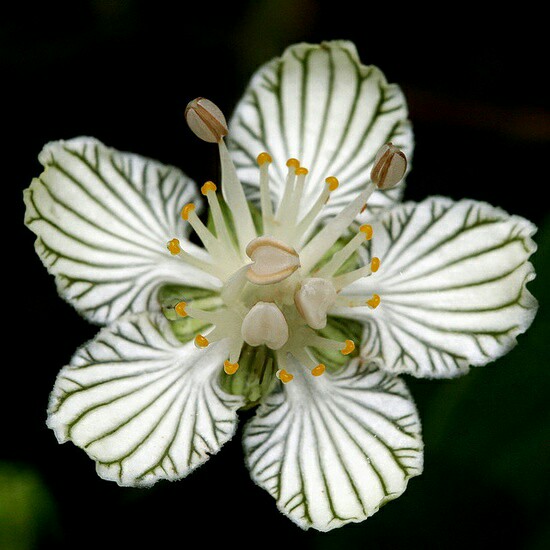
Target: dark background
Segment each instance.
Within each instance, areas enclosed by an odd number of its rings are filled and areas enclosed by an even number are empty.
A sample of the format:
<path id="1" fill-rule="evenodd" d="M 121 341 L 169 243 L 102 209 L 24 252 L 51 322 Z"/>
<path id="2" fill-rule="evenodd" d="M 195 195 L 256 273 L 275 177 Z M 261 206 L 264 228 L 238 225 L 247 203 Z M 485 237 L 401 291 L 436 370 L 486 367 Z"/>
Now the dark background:
<path id="1" fill-rule="evenodd" d="M 547 199 L 550 125 L 547 36 L 543 17 L 532 6 L 514 4 L 514 12 L 455 3 L 423 11 L 416 7 L 365 4 L 365 13 L 351 0 L 323 1 L 261 0 L 214 4 L 203 2 L 166 4 L 162 2 L 88 0 L 69 3 L 47 2 L 3 10 L 0 20 L 0 49 L 2 164 L 2 264 L 4 299 L 3 360 L 0 367 L 0 549 L 5 550 L 88 548 L 179 548 L 233 544 L 248 547 L 295 544 L 304 549 L 499 548 L 537 550 L 550 547 L 549 289 L 550 212 Z M 366 521 L 325 534 L 300 530 L 277 511 L 273 499 L 250 480 L 242 459 L 239 433 L 220 453 L 186 479 L 141 490 L 122 488 L 99 478 L 85 453 L 70 444 L 60 446 L 45 425 L 47 400 L 58 371 L 96 330 L 56 295 L 54 283 L 33 251 L 34 236 L 23 225 L 22 191 L 41 170 L 36 157 L 46 141 L 89 134 L 118 149 L 135 152 L 179 167 L 200 183 L 216 176 L 215 151 L 189 133 L 182 115 L 187 102 L 198 95 L 211 98 L 229 115 L 254 70 L 295 42 L 346 39 L 355 41 L 363 63 L 379 65 L 390 81 L 399 83 L 407 96 L 416 139 L 416 148 L 405 197 L 415 201 L 434 194 L 487 201 L 537 223 L 539 251 L 533 257 L 539 276 L 529 286 L 542 304 L 534 324 L 509 355 L 456 381 L 407 380 L 422 418 L 425 444 L 425 474 L 412 480 L 405 494 Z"/>

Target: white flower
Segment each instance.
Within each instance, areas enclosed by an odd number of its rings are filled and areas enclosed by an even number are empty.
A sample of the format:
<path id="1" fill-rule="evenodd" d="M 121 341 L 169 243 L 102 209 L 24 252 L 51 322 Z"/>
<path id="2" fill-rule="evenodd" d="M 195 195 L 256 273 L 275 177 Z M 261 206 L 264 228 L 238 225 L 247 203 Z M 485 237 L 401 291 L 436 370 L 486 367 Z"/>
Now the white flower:
<path id="1" fill-rule="evenodd" d="M 194 185 L 180 170 L 134 155 L 113 150 L 90 137 L 48 143 L 38 158 L 46 168 L 25 193 L 27 226 L 37 235 L 36 250 L 56 281 L 60 294 L 91 322 L 105 326 L 92 341 L 82 346 L 58 377 L 50 401 L 48 423 L 61 443 L 71 439 L 96 461 L 98 474 L 121 485 L 148 486 L 161 479 L 182 479 L 235 434 L 239 408 L 260 405 L 244 430 L 244 452 L 253 480 L 273 495 L 280 510 L 300 526 L 324 531 L 368 517 L 405 490 L 409 478 L 422 472 L 423 453 L 418 414 L 399 372 L 421 377 L 452 377 L 466 372 L 470 365 L 483 365 L 508 351 L 533 320 L 537 303 L 525 286 L 535 275 L 528 259 L 535 249 L 532 223 L 481 202 L 432 197 L 419 204 L 399 203 L 404 185 L 393 186 L 410 167 L 413 143 L 405 102 L 399 87 L 387 83 L 379 69 L 361 64 L 352 43 L 336 41 L 317 45 L 298 44 L 257 71 L 227 127 L 218 107 L 203 99 L 190 104 L 187 121 L 200 138 L 219 144 L 222 174 L 220 183 L 206 182 L 200 189 L 209 206 L 209 219 L 201 216 L 204 201 Z M 193 230 L 203 246 L 189 240 Z"/>

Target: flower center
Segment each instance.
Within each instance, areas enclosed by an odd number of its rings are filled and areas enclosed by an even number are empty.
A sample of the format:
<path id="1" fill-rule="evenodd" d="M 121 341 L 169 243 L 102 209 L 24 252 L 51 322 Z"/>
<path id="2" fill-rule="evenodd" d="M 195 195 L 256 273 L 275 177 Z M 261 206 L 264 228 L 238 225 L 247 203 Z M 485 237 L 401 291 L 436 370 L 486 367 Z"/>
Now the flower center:
<path id="1" fill-rule="evenodd" d="M 299 215 L 302 196 L 308 172 L 295 158 L 287 162 L 288 171 L 283 195 L 277 208 L 273 209 L 268 190 L 270 156 L 263 152 L 258 158 L 260 177 L 263 234 L 243 243 L 240 236 L 247 233 L 239 226 L 241 217 L 233 211 L 230 221 L 224 212 L 214 183 L 206 182 L 200 190 L 207 198 L 211 211 L 212 223 L 210 229 L 199 218 L 193 204 L 184 205 L 181 215 L 193 228 L 209 254 L 209 260 L 198 259 L 184 251 L 176 238 L 166 245 L 172 255 L 177 256 L 218 277 L 223 285 L 220 294 L 223 306 L 208 311 L 182 300 L 174 308 L 179 317 L 190 316 L 213 326 L 208 332 L 196 336 L 194 345 L 203 348 L 215 341 L 226 340 L 230 343 L 228 357 L 223 368 L 227 375 L 237 372 L 243 345 L 268 347 L 274 353 L 277 364 L 277 377 L 284 383 L 291 381 L 296 364 L 293 359 L 309 368 L 313 376 L 321 376 L 327 367 L 316 360 L 312 348 L 339 351 L 346 356 L 354 351 L 355 343 L 350 339 L 339 341 L 322 336 L 317 332 L 325 327 L 332 307 L 352 305 L 375 308 L 381 299 L 376 295 L 354 298 L 353 304 L 339 294 L 343 289 L 361 277 L 367 276 L 379 269 L 380 261 L 374 257 L 369 264 L 342 273 L 342 268 L 365 242 L 373 238 L 372 226 L 364 225 L 343 245 L 337 242 L 352 224 L 373 189 L 370 185 L 312 238 L 303 236 L 313 234 L 315 220 L 339 182 L 333 175 L 326 179 L 317 199 L 307 212 Z M 337 251 L 331 255 L 328 250 L 338 244 Z"/>
<path id="2" fill-rule="evenodd" d="M 351 339 L 335 340 L 321 334 L 334 307 L 379 307 L 380 296 L 343 296 L 342 290 L 361 278 L 379 270 L 380 260 L 373 257 L 368 265 L 348 267 L 361 246 L 374 235 L 370 225 L 362 225 L 354 236 L 349 237 L 349 230 L 376 187 L 388 188 L 397 183 L 405 170 L 402 153 L 391 144 L 385 145 L 376 157 L 369 184 L 317 232 L 317 218 L 332 194 L 339 186 L 338 178 L 328 176 L 323 184 L 307 181 L 308 171 L 295 157 L 285 163 L 288 169 L 281 198 L 274 204 L 269 190 L 271 157 L 267 152 L 258 154 L 260 202 L 259 222 L 253 218 L 253 207 L 248 203 L 223 138 L 227 131 L 225 120 L 211 103 L 202 99 L 189 103 L 187 110 L 196 134 L 207 141 L 217 142 L 220 151 L 222 200 L 218 197 L 216 184 L 209 181 L 200 188 L 210 207 L 210 223 L 206 226 L 198 215 L 194 204 L 184 205 L 181 217 L 190 224 L 207 252 L 206 259 L 199 258 L 182 249 L 179 241 L 174 238 L 167 245 L 169 252 L 219 279 L 222 284 L 217 309 L 204 309 L 183 299 L 173 308 L 179 317 L 192 317 L 212 327 L 195 337 L 195 345 L 201 349 L 220 339 L 228 342 L 228 357 L 224 364 L 224 372 L 229 376 L 237 372 L 245 344 L 254 348 L 264 347 L 271 350 L 277 369 L 277 377 L 284 383 L 291 382 L 297 363 L 306 366 L 314 377 L 322 375 L 328 366 L 318 361 L 313 350 L 329 350 L 348 355 L 354 351 L 356 345 Z M 317 199 L 306 205 L 303 200 L 306 188 L 310 197 L 318 185 Z"/>

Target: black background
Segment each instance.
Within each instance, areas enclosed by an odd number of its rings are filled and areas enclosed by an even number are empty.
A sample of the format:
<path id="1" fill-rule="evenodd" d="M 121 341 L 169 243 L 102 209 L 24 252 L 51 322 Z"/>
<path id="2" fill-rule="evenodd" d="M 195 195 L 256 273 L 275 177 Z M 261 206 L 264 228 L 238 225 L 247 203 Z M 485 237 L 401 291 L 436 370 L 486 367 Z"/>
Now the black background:
<path id="1" fill-rule="evenodd" d="M 182 116 L 186 103 L 198 95 L 211 98 L 229 115 L 254 70 L 295 42 L 340 39 L 354 40 L 363 62 L 381 67 L 390 82 L 398 82 L 407 96 L 417 143 L 405 198 L 416 201 L 433 194 L 481 199 L 539 224 L 537 264 L 539 275 L 531 287 L 543 305 L 548 293 L 543 277 L 548 274 L 548 145 L 550 137 L 547 40 L 542 15 L 529 6 L 514 5 L 514 12 L 455 3 L 423 11 L 416 6 L 372 5 L 340 0 L 336 2 L 276 0 L 232 2 L 222 4 L 87 0 L 78 2 L 27 4 L 4 11 L 0 20 L 0 64 L 2 103 L 2 247 L 4 350 L 0 379 L 1 396 L 0 479 L 8 488 L 19 479 L 36 481 L 25 498 L 0 489 L 0 529 L 9 549 L 38 548 L 180 548 L 232 544 L 255 547 L 296 544 L 303 548 L 494 548 L 506 543 L 509 548 L 535 550 L 549 547 L 550 448 L 548 314 L 543 306 L 532 328 L 506 358 L 456 381 L 408 381 L 423 420 L 426 449 L 425 474 L 412 480 L 406 493 L 367 521 L 328 533 L 303 532 L 277 511 L 273 499 L 250 480 L 242 459 L 240 433 L 206 464 L 186 479 L 144 490 L 122 488 L 98 478 L 86 454 L 70 444 L 60 446 L 45 425 L 46 402 L 57 373 L 78 347 L 97 332 L 56 294 L 54 283 L 33 251 L 34 236 L 23 225 L 22 191 L 41 170 L 36 157 L 46 141 L 89 134 L 116 148 L 145 155 L 179 167 L 198 182 L 217 177 L 216 151 L 191 135 Z M 1 522 L 3 517 L 19 518 L 19 523 Z"/>

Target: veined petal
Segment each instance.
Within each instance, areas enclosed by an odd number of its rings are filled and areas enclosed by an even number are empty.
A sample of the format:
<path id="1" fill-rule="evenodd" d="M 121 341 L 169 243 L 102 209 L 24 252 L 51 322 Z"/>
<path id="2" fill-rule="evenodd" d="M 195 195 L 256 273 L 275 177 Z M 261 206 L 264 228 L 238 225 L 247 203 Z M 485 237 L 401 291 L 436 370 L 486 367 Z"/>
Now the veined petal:
<path id="1" fill-rule="evenodd" d="M 101 330 L 97 337 L 79 350 L 68 365 L 60 372 L 50 399 L 48 426 L 54 430 L 59 442 L 71 441 L 86 451 L 97 463 L 98 475 L 124 486 L 148 486 L 161 479 L 175 480 L 185 476 L 219 450 L 234 434 L 237 424 L 237 410 L 243 403 L 242 398 L 225 393 L 217 383 L 228 351 L 222 343 L 212 344 L 206 349 L 197 349 L 192 342 L 182 345 L 174 336 L 167 321 L 159 314 L 144 313 L 124 318 Z"/>
<path id="2" fill-rule="evenodd" d="M 374 312 L 367 307 L 339 308 L 332 313 L 365 322 L 363 354 L 382 359 L 382 367 L 394 373 L 406 372 L 420 377 L 452 377 L 468 371 L 468 365 L 484 365 L 507 352 L 516 344 L 516 336 L 527 330 L 535 315 L 538 304 L 525 285 L 536 276 L 528 259 L 537 247 L 531 238 L 537 229 L 529 221 L 484 203 L 467 200 L 457 202 L 436 196 L 419 204 L 408 203 L 397 207 L 384 215 L 374 227 L 374 237 L 371 242 L 371 255 L 381 258 L 381 267 L 377 272 L 347 288 L 342 294 L 377 294 L 382 298 L 379 306 Z"/>
<path id="3" fill-rule="evenodd" d="M 155 298 L 160 284 L 173 283 L 205 288 L 216 288 L 216 279 L 170 255 L 165 244 L 174 237 L 180 238 L 182 247 L 196 256 L 204 256 L 203 251 L 185 239 L 188 229 L 179 215 L 181 206 L 198 198 L 193 182 L 179 170 L 139 156 L 114 150 L 91 138 L 82 137 L 70 140 L 48 143 L 38 157 L 45 170 L 25 192 L 26 213 L 25 222 L 37 236 L 35 247 L 44 264 L 55 277 L 59 292 L 93 323 L 105 324 L 128 312 L 160 309 Z"/>
<path id="4" fill-rule="evenodd" d="M 370 171 L 376 154 L 382 145 L 391 141 L 411 159 L 413 140 L 405 99 L 398 86 L 388 83 L 378 67 L 362 65 L 353 43 L 342 41 L 331 41 L 320 45 L 300 44 L 288 48 L 281 58 L 276 58 L 259 69 L 252 79 L 230 122 L 228 140 L 239 177 L 246 187 L 249 199 L 259 202 L 259 195 L 256 157 L 260 151 L 268 151 L 273 158 L 271 188 L 273 200 L 277 203 L 283 195 L 287 158 L 296 157 L 309 171 L 308 181 L 301 207 L 303 213 L 318 197 L 327 176 L 336 176 L 342 184 L 331 194 L 330 200 L 320 216 L 332 216 L 352 200 L 370 180 Z M 401 198 L 403 184 L 394 189 L 374 194 L 368 205 L 373 211 L 389 207 Z"/>
<path id="5" fill-rule="evenodd" d="M 302 366 L 293 369 L 294 379 L 267 397 L 254 418 L 244 428 L 244 444 L 247 463 L 254 481 L 274 497 L 280 510 L 301 527 L 327 531 L 350 522 L 360 522 L 378 510 L 381 505 L 403 493 L 409 478 L 422 473 L 423 458 L 419 419 L 413 402 L 403 382 L 371 366 L 361 368 L 359 361 L 355 360 L 337 375 L 325 374 L 315 378 Z"/>

